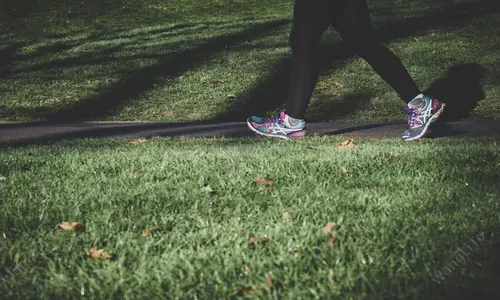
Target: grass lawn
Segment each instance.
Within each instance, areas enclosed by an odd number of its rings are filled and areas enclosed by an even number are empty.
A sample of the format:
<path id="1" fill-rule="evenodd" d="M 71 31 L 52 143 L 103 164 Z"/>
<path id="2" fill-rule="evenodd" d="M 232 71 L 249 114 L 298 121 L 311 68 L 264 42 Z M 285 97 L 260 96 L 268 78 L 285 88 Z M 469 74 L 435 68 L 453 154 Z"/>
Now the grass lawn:
<path id="1" fill-rule="evenodd" d="M 64 0 L 49 1 L 21 0 L 2 0 L 3 9 L 0 14 L 0 121 L 123 120 L 208 120 L 241 121 L 250 115 L 275 112 L 279 110 L 286 95 L 288 62 L 290 55 L 288 39 L 291 23 L 293 0 L 250 1 L 246 0 L 174 0 L 170 1 Z M 374 23 L 381 40 L 400 57 L 422 89 L 430 88 L 433 93 L 450 104 L 450 119 L 466 118 L 477 120 L 500 119 L 500 78 L 496 45 L 500 42 L 500 7 L 495 0 L 441 0 L 405 1 L 369 0 Z M 309 121 L 368 122 L 405 120 L 399 109 L 404 104 L 364 61 L 352 53 L 331 29 L 325 34 L 320 59 L 321 73 L 308 116 Z"/>
<path id="2" fill-rule="evenodd" d="M 0 294 L 7 299 L 76 299 L 225 299 L 235 297 L 294 299 L 495 299 L 500 293 L 498 281 L 500 235 L 500 149 L 493 139 L 440 139 L 408 144 L 395 140 L 356 139 L 354 148 L 343 149 L 336 146 L 342 140 L 334 137 L 309 137 L 302 141 L 150 139 L 147 143 L 133 145 L 127 140 L 85 140 L 3 149 L 0 154 L 0 222 Z M 67 232 L 57 227 L 63 221 L 83 223 L 86 232 Z M 113 257 L 99 261 L 81 255 L 95 246 Z M 270 187 L 254 182 L 258 178 L 274 181 Z M 329 222 L 337 223 L 332 232 L 321 232 Z M 207 184 L 216 192 L 212 196 L 202 189 Z M 328 248 L 328 242 L 334 234 L 337 238 Z M 467 253 L 465 260 L 459 252 L 462 247 Z"/>

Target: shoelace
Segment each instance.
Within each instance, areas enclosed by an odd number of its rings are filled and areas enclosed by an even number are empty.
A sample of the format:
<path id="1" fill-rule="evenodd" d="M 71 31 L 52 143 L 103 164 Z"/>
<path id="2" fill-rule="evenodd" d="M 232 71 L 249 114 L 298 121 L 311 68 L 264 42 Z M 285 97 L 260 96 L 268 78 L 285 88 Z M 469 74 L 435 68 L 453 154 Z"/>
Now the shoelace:
<path id="1" fill-rule="evenodd" d="M 415 122 L 419 115 L 419 110 L 414 108 L 406 108 L 405 110 L 408 114 L 409 115 L 409 119 L 408 123 L 410 130 L 414 127 Z"/>
<path id="2" fill-rule="evenodd" d="M 283 123 L 283 119 L 280 117 L 280 113 L 279 113 L 273 117 L 267 119 L 266 122 L 267 123 L 276 123 L 281 124 Z"/>

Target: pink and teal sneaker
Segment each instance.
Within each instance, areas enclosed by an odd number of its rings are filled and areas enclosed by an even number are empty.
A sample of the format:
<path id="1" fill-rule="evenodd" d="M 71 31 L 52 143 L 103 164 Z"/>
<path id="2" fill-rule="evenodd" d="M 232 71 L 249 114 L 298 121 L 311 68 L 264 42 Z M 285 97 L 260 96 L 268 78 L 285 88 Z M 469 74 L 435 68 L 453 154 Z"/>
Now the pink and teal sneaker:
<path id="1" fill-rule="evenodd" d="M 276 137 L 286 139 L 292 139 L 301 138 L 306 135 L 306 125 L 304 121 L 302 121 L 297 124 L 291 124 L 290 120 L 285 111 L 281 111 L 281 112 L 270 118 L 264 118 L 253 116 L 248 119 L 247 122 L 248 127 L 255 133 L 260 136 L 269 137 Z"/>
<path id="2" fill-rule="evenodd" d="M 409 129 L 402 134 L 402 138 L 406 141 L 414 141 L 420 139 L 426 135 L 431 125 L 437 120 L 444 110 L 445 104 L 435 99 L 422 95 L 420 95 L 410 102 L 406 111 L 408 114 L 408 121 Z"/>

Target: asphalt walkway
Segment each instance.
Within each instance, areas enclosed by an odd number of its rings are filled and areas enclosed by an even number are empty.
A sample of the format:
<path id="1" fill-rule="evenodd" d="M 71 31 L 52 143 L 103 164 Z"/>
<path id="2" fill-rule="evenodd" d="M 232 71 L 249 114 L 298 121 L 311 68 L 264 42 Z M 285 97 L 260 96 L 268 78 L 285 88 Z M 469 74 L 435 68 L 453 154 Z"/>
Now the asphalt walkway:
<path id="1" fill-rule="evenodd" d="M 28 143 L 44 141 L 54 141 L 66 139 L 85 138 L 120 138 L 180 137 L 203 138 L 220 138 L 224 137 L 237 138 L 256 137 L 247 127 L 244 122 L 230 123 L 184 122 L 72 122 L 70 123 L 0 123 L 0 143 L 4 144 L 21 143 Z M 332 123 L 308 123 L 308 130 L 309 134 L 332 135 L 340 135 L 354 137 L 393 138 L 398 137 L 406 128 L 406 123 L 376 123 L 354 124 Z M 436 123 L 428 137 L 493 137 L 500 136 L 500 121 L 486 121 L 478 122 L 462 121 L 464 122 Z"/>

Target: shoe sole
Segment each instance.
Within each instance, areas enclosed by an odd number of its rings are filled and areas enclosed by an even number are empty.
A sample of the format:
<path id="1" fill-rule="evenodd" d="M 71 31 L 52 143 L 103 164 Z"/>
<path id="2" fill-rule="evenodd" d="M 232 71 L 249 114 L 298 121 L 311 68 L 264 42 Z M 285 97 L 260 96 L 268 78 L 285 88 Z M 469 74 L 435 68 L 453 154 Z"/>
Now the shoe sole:
<path id="1" fill-rule="evenodd" d="M 248 120 L 246 121 L 247 125 L 252 132 L 261 137 L 266 137 L 279 138 L 288 140 L 297 139 L 303 138 L 304 137 L 296 138 L 282 135 L 270 134 L 263 133 L 254 128 Z"/>
<path id="2" fill-rule="evenodd" d="M 416 136 L 405 139 L 405 141 L 415 141 L 419 139 L 420 139 L 426 135 L 430 127 L 440 116 L 444 110 L 446 106 L 447 105 L 443 103 L 442 102 L 441 107 L 436 113 L 432 115 L 430 119 L 426 124 L 424 128 L 421 133 Z"/>

